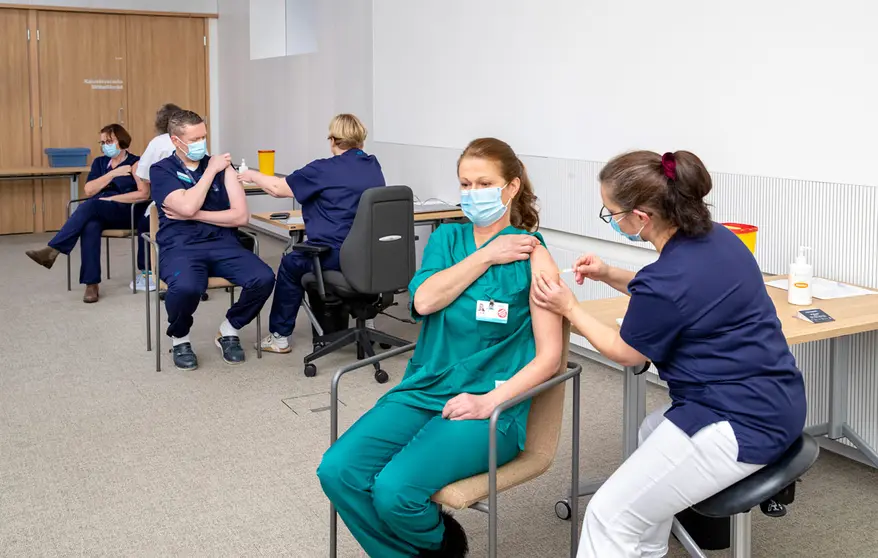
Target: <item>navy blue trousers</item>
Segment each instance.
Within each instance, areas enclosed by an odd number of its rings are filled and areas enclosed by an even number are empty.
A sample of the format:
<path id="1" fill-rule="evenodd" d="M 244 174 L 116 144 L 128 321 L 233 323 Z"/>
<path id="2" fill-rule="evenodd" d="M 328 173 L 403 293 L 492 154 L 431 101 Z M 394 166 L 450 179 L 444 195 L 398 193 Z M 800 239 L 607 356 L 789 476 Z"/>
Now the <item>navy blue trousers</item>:
<path id="1" fill-rule="evenodd" d="M 228 310 L 226 317 L 234 328 L 239 329 L 250 323 L 258 314 L 271 294 L 274 283 L 274 274 L 271 268 L 256 255 L 242 246 L 233 236 L 193 244 L 160 250 L 160 277 L 168 286 L 165 302 L 169 324 L 166 335 L 173 337 L 182 337 L 188 334 L 193 323 L 193 316 L 199 304 L 201 295 L 206 291 L 209 277 L 222 277 L 242 288 L 239 299 Z"/>
<path id="2" fill-rule="evenodd" d="M 69 255 L 79 240 L 81 251 L 80 283 L 88 285 L 101 283 L 101 232 L 106 229 L 130 229 L 131 204 L 114 202 L 97 199 L 90 199 L 79 205 L 48 245 L 64 254 Z M 143 246 L 144 242 L 140 238 L 140 234 L 149 230 L 149 220 L 144 215 L 146 202 L 136 207 L 134 216 L 137 221 L 138 247 L 138 268 L 145 271 L 148 267 L 148 250 Z"/>
<path id="3" fill-rule="evenodd" d="M 270 332 L 283 336 L 290 336 L 295 328 L 296 318 L 304 296 L 304 289 L 302 285 L 302 278 L 308 273 L 313 272 L 313 260 L 311 256 L 295 252 L 291 252 L 283 257 L 278 271 L 270 317 Z M 322 269 L 340 271 L 339 249 L 333 249 L 321 257 Z"/>

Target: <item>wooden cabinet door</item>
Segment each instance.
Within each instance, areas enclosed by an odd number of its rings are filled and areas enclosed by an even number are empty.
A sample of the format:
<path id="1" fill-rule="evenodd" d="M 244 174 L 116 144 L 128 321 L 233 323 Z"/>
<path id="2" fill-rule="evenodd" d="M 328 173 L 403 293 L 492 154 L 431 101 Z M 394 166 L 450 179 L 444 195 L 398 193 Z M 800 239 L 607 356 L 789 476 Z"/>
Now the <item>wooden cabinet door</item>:
<path id="1" fill-rule="evenodd" d="M 126 72 L 125 16 L 117 15 L 52 11 L 38 13 L 39 38 L 39 71 L 42 148 L 57 147 L 89 147 L 91 151 L 88 161 L 100 155 L 99 132 L 104 125 L 115 123 L 126 125 L 126 89 L 129 85 Z M 69 182 L 65 179 L 43 180 L 44 225 L 46 230 L 57 230 L 63 224 L 65 203 L 69 200 Z M 48 165 L 48 158 L 41 153 L 42 165 Z"/>
<path id="2" fill-rule="evenodd" d="M 31 142 L 29 72 L 27 12 L 23 10 L 0 9 L 0 35 L 3 45 L 0 49 L 0 76 L 4 77 L 0 91 L 0 168 L 31 167 Z M 32 180 L 0 181 L 0 234 L 25 233 L 34 232 L 34 188 Z"/>
<path id="3" fill-rule="evenodd" d="M 150 139 L 155 136 L 154 125 L 155 112 L 162 104 L 171 103 L 196 112 L 207 120 L 207 62 L 205 40 L 205 22 L 203 18 L 192 18 L 149 16 L 126 16 L 127 62 L 128 81 L 133 85 L 128 90 L 128 129 L 133 138 L 132 149 L 133 153 L 142 153 Z"/>

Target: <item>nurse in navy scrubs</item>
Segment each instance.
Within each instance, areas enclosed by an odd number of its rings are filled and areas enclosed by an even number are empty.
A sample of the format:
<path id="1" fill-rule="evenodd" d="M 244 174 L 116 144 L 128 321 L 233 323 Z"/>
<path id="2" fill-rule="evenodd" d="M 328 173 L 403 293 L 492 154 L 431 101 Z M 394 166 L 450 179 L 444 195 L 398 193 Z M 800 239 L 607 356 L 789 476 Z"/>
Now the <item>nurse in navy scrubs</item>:
<path id="1" fill-rule="evenodd" d="M 655 558 L 666 556 L 673 515 L 707 498 L 777 460 L 801 433 L 807 411 L 803 379 L 788 346 L 756 261 L 742 242 L 723 226 L 713 223 L 704 198 L 712 188 L 711 177 L 699 158 L 686 150 L 662 155 L 642 150 L 616 157 L 599 173 L 604 207 L 599 217 L 625 239 L 650 242 L 659 254 L 658 260 L 636 273 L 607 265 L 594 255 L 581 256 L 575 265 L 575 280 L 581 284 L 584 279 L 600 281 L 631 297 L 620 331 L 605 325 L 581 310 L 568 286 L 545 277 L 535 278 L 532 296 L 536 304 L 565 316 L 605 356 L 623 365 L 636 366 L 647 360 L 654 362 L 661 378 L 667 382 L 672 403 L 647 417 L 640 429 L 639 447 L 592 497 L 586 512 L 578 555 L 582 558 Z"/>
<path id="2" fill-rule="evenodd" d="M 340 114 L 333 118 L 329 127 L 328 142 L 333 157 L 314 161 L 284 178 L 264 175 L 251 169 L 238 175 L 240 180 L 253 182 L 273 197 L 294 198 L 301 204 L 308 242 L 331 247 L 331 251 L 321 256 L 323 270 L 339 270 L 340 249 L 353 223 L 362 193 L 369 188 L 386 185 L 381 167 L 376 157 L 362 150 L 368 132 L 359 119 L 351 114 Z M 304 293 L 301 281 L 304 275 L 312 271 L 313 261 L 310 255 L 292 252 L 283 257 L 278 272 L 270 318 L 270 333 L 262 342 L 262 349 L 269 352 L 290 353 L 289 338 L 292 334 Z"/>
<path id="3" fill-rule="evenodd" d="M 81 254 L 80 283 L 86 285 L 83 301 L 87 303 L 97 302 L 99 298 L 99 284 L 101 280 L 101 232 L 106 229 L 129 229 L 131 225 L 131 204 L 149 200 L 149 188 L 132 177 L 132 166 L 140 160 L 138 156 L 127 151 L 131 141 L 129 133 L 120 124 L 110 124 L 100 130 L 100 144 L 103 155 L 94 159 L 84 188 L 85 194 L 91 198 L 80 205 L 45 248 L 26 252 L 31 259 L 47 268 L 52 267 L 59 253 L 70 254 L 77 242 L 80 242 Z M 138 250 L 138 261 L 141 271 L 145 268 L 143 247 Z M 144 211 L 135 211 L 135 218 L 141 218 Z"/>

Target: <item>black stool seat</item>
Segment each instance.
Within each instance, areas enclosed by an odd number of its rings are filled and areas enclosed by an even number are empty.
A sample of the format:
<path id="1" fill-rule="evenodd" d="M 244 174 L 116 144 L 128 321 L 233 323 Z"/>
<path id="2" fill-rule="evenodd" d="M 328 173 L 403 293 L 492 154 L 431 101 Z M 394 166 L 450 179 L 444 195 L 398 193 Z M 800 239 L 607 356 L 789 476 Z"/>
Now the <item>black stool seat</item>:
<path id="1" fill-rule="evenodd" d="M 692 507 L 698 513 L 708 517 L 721 518 L 747 512 L 764 501 L 769 499 L 797 480 L 815 463 L 819 453 L 819 447 L 813 436 L 803 433 L 783 455 L 776 462 L 766 466 L 755 473 L 696 505 Z"/>

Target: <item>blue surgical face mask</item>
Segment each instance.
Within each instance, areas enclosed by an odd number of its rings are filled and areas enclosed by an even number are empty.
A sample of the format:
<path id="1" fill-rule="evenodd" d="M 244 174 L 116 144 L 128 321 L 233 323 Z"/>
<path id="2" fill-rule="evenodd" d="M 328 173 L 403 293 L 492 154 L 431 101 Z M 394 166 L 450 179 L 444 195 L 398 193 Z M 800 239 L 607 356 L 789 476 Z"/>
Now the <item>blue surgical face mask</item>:
<path id="1" fill-rule="evenodd" d="M 501 187 L 494 187 L 477 189 L 461 190 L 461 208 L 465 216 L 477 227 L 487 227 L 497 222 L 507 212 L 508 204 L 503 204 L 501 192 L 506 186 Z"/>
<path id="2" fill-rule="evenodd" d="M 116 157 L 120 152 L 120 150 L 117 143 L 113 143 L 111 144 L 103 144 L 101 147 L 104 155 L 110 158 Z"/>
<path id="3" fill-rule="evenodd" d="M 614 231 L 631 241 L 638 242 L 644 241 L 640 234 L 645 226 L 646 225 L 642 226 L 640 230 L 635 234 L 630 234 L 625 232 L 621 230 L 619 223 L 615 218 L 611 218 L 609 222 Z M 619 220 L 624 219 L 627 215 L 622 216 Z"/>
<path id="4" fill-rule="evenodd" d="M 188 159 L 195 162 L 199 161 L 205 156 L 207 152 L 206 145 L 206 139 L 202 139 L 189 144 L 186 144 L 188 149 L 186 155 Z"/>

